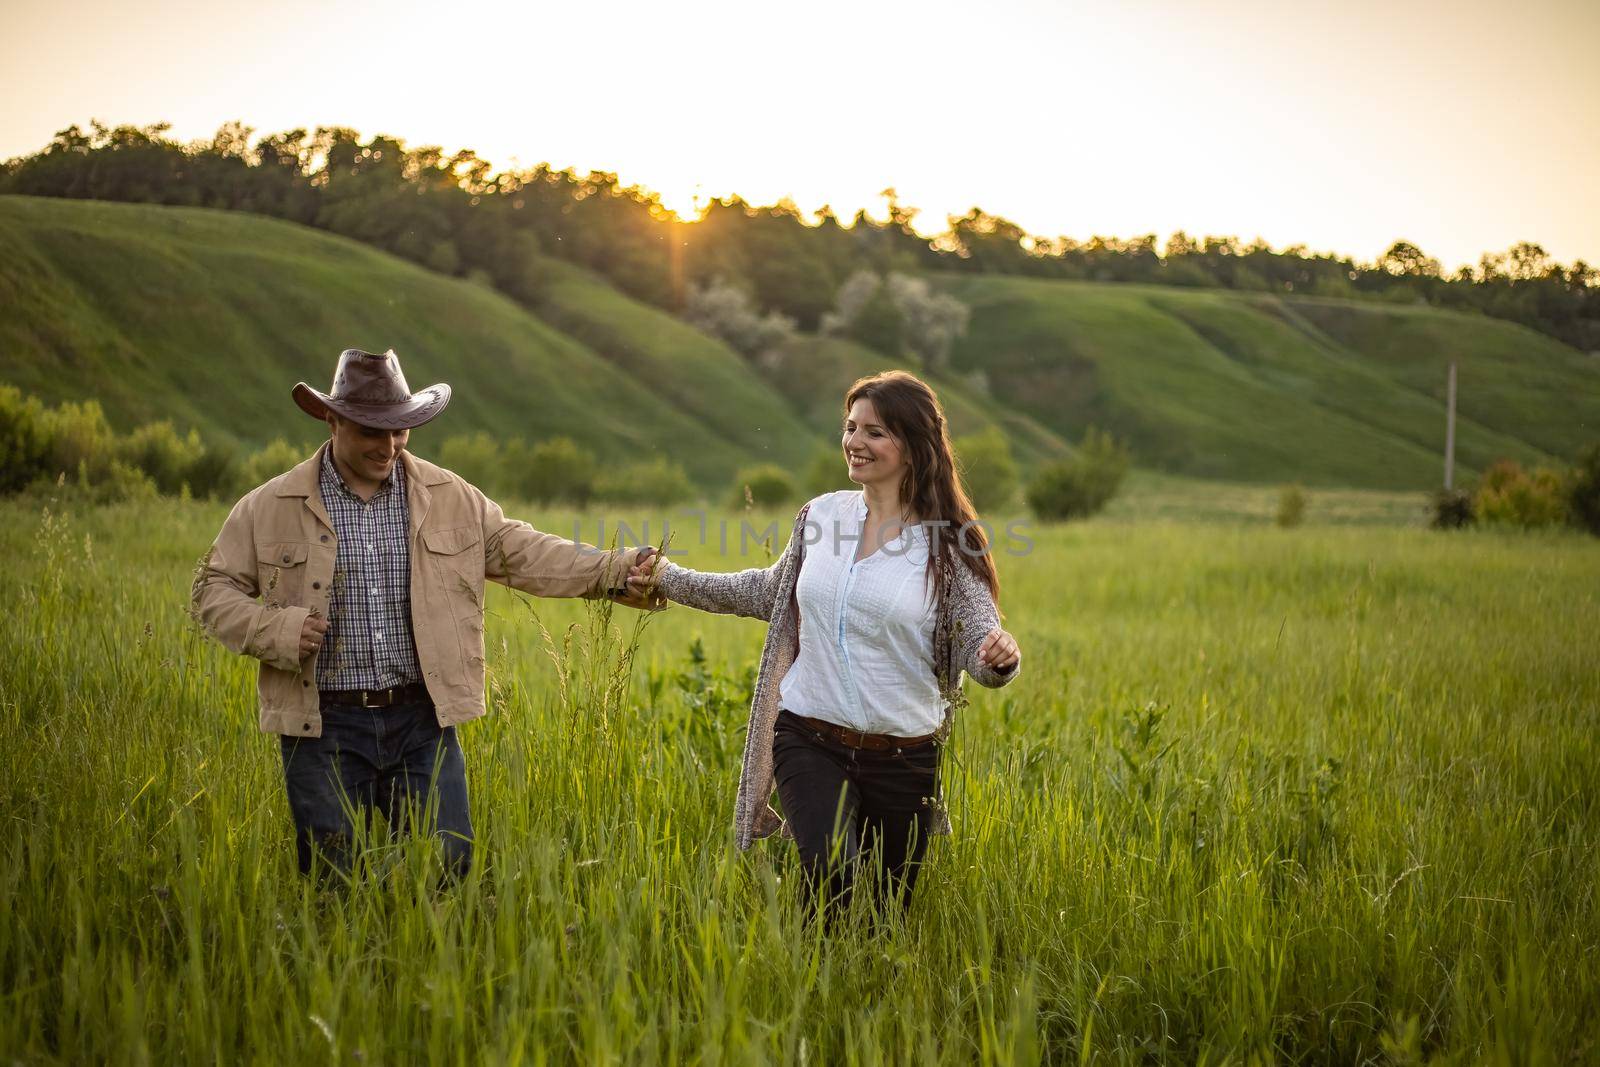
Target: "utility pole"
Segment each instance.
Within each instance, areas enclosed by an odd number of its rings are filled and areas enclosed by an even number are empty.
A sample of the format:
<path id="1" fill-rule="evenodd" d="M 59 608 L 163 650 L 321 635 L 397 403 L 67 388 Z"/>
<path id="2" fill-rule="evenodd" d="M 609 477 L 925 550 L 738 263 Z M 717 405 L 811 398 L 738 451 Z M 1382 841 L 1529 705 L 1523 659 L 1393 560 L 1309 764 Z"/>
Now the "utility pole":
<path id="1" fill-rule="evenodd" d="M 1444 486 L 1447 491 L 1453 488 L 1453 469 L 1455 437 L 1457 377 L 1457 363 L 1453 360 L 1449 363 L 1447 393 L 1447 425 L 1444 473 Z"/>

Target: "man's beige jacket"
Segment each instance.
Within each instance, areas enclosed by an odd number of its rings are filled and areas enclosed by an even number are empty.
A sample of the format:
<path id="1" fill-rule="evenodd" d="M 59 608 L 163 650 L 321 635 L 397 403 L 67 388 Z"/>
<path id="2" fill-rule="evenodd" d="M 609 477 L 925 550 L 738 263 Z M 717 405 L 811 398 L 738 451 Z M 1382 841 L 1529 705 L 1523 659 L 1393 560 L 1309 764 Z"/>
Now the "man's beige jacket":
<path id="1" fill-rule="evenodd" d="M 527 523 L 506 518 L 500 507 L 459 476 L 403 451 L 409 513 L 411 613 L 418 660 L 441 727 L 480 717 L 485 711 L 484 589 L 487 578 L 541 597 L 595 597 L 622 585 L 638 549 L 605 551 L 532 529 Z M 315 655 L 301 661 L 298 646 L 304 620 L 314 611 L 326 618 L 337 553 L 336 535 L 321 498 L 318 476 L 325 443 L 314 456 L 249 493 L 234 507 L 195 578 L 191 599 L 198 617 L 228 650 L 259 658 L 260 727 L 264 732 L 313 737 L 321 734 Z"/>

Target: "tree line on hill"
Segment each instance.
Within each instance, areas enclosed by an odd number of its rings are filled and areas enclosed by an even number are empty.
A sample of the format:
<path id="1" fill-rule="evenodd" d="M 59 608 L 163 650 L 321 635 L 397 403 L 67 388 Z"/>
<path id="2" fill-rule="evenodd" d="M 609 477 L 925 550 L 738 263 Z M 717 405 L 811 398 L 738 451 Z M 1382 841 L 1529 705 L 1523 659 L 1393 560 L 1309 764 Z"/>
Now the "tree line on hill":
<path id="1" fill-rule="evenodd" d="M 678 313 L 719 280 L 740 286 L 758 314 L 779 316 L 807 332 L 824 328 L 845 284 L 859 275 L 956 271 L 1378 299 L 1475 311 L 1524 324 L 1583 350 L 1600 350 L 1600 270 L 1580 260 L 1565 267 L 1528 241 L 1450 274 L 1415 245 L 1399 240 L 1372 263 L 1223 236 L 1171 235 L 1160 248 L 1156 236 L 1072 238 L 1033 236 L 1011 221 L 975 207 L 930 239 L 912 228 L 918 213 L 886 189 L 887 218 L 840 219 L 826 206 L 809 219 L 791 201 L 757 207 L 735 197 L 713 202 L 698 222 L 683 221 L 647 189 L 622 184 L 616 174 L 539 166 L 498 172 L 468 149 L 451 154 L 337 126 L 260 135 L 238 123 L 225 124 L 210 140 L 183 144 L 168 137 L 168 125 L 107 127 L 63 129 L 41 151 L 0 164 L 0 193 L 200 206 L 258 213 L 324 229 L 368 243 L 443 273 L 479 278 L 526 304 L 538 304 L 547 255 L 588 267 L 634 297 Z"/>

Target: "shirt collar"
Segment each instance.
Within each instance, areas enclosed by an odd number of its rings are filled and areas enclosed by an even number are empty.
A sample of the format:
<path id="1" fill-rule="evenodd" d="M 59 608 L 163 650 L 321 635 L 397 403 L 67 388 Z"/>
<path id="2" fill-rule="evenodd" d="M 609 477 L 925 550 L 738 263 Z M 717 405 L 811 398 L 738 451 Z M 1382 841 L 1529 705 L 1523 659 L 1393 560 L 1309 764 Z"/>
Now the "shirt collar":
<path id="1" fill-rule="evenodd" d="M 361 498 L 351 490 L 342 477 L 333 458 L 331 444 L 324 452 L 323 461 L 323 480 L 359 502 Z M 373 494 L 374 499 L 389 492 L 402 490 L 404 485 L 403 462 L 398 455 L 389 474 Z"/>
<path id="2" fill-rule="evenodd" d="M 868 512 L 863 489 L 853 492 L 854 500 L 853 504 L 855 518 L 864 525 Z M 902 528 L 896 538 L 903 537 L 910 539 L 925 539 L 927 535 L 926 527 L 919 523 L 913 523 Z"/>

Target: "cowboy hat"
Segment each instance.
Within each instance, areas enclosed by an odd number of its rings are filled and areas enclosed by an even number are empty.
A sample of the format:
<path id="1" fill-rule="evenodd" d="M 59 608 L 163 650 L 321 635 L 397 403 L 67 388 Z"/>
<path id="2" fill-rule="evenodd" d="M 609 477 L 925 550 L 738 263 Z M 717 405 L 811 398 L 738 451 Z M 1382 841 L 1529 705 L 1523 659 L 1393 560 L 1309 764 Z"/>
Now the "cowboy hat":
<path id="1" fill-rule="evenodd" d="M 341 354 L 330 392 L 323 393 L 302 382 L 296 384 L 291 393 L 300 408 L 315 418 L 324 419 L 330 411 L 363 426 L 392 430 L 413 428 L 428 422 L 443 410 L 452 395 L 450 385 L 439 383 L 414 393 L 410 391 L 393 349 L 377 354 L 348 348 Z"/>

